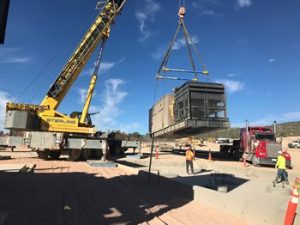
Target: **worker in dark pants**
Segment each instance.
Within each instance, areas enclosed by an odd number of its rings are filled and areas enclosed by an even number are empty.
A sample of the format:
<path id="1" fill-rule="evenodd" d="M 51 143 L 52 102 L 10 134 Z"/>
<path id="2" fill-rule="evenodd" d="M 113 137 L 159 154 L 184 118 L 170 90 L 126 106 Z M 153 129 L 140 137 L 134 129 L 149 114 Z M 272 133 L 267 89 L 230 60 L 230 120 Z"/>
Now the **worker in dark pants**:
<path id="1" fill-rule="evenodd" d="M 286 160 L 284 156 L 282 151 L 278 151 L 278 155 L 277 160 L 275 167 L 276 169 L 277 167 L 277 175 L 274 181 L 273 182 L 272 181 L 274 188 L 276 184 L 277 183 L 281 181 L 282 183 L 282 187 L 284 187 L 284 183 L 289 184 L 286 169 Z"/>
<path id="2" fill-rule="evenodd" d="M 186 152 L 186 171 L 189 175 L 190 174 L 189 169 L 190 166 L 191 172 L 193 174 L 194 174 L 193 159 L 194 161 L 195 156 L 191 148 L 191 146 L 188 146 Z"/>

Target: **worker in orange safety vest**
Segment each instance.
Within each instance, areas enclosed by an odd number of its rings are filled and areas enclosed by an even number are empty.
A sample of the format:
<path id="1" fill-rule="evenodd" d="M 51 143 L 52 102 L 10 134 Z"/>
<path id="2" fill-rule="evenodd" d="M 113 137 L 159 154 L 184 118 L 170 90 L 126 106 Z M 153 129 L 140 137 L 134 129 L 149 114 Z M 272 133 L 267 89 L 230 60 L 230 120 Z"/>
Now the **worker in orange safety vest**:
<path id="1" fill-rule="evenodd" d="M 193 160 L 195 159 L 195 156 L 191 148 L 191 146 L 188 146 L 186 152 L 186 171 L 189 175 L 190 174 L 189 169 L 190 166 L 192 174 L 194 174 Z"/>

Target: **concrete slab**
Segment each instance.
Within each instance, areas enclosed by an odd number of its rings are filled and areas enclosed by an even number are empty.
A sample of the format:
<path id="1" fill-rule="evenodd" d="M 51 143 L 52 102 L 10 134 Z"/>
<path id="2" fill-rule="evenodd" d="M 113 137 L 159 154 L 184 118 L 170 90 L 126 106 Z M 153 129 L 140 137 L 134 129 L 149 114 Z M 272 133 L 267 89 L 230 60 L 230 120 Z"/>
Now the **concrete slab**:
<path id="1" fill-rule="evenodd" d="M 202 160 L 202 159 L 194 161 L 194 165 L 195 175 L 187 175 L 185 171 L 185 162 L 181 161 L 174 162 L 165 160 L 157 160 L 153 159 L 152 168 L 152 173 L 156 174 L 159 171 L 160 176 L 183 184 L 190 185 L 193 189 L 194 198 L 197 202 L 224 210 L 237 216 L 250 224 L 275 225 L 279 225 L 283 224 L 290 194 L 290 189 L 291 185 L 284 188 L 279 183 L 274 189 L 272 182 L 276 174 L 275 168 L 261 168 L 250 166 L 244 168 L 242 163 L 234 166 L 224 166 L 224 162 Z M 229 183 L 227 193 L 217 192 L 218 188 L 208 188 L 214 181 L 210 178 L 210 174 L 225 174 L 234 175 L 235 181 Z M 138 169 L 146 171 L 149 164 L 149 160 L 130 159 L 130 162 L 144 166 Z M 290 183 L 293 184 L 295 178 L 300 176 L 298 171 L 288 170 Z M 297 212 L 298 216 L 296 216 L 295 223 L 300 225 L 299 221 L 300 209 L 298 206 Z M 222 182 L 226 184 L 226 179 L 216 181 L 222 186 Z M 241 179 L 242 182 L 238 182 L 237 179 Z M 229 185 L 236 185 L 235 187 Z M 217 185 L 212 185 L 216 187 Z"/>
<path id="2" fill-rule="evenodd" d="M 127 157 L 125 158 L 139 159 L 141 159 L 147 157 L 139 154 L 129 154 L 125 156 Z"/>
<path id="3" fill-rule="evenodd" d="M 117 163 L 109 161 L 95 160 L 88 160 L 87 162 L 90 166 L 95 167 L 117 167 Z"/>
<path id="4" fill-rule="evenodd" d="M 194 199 L 198 201 L 224 210 L 230 212 L 235 212 L 234 214 L 239 217 L 252 224 L 262 224 L 271 225 L 282 224 L 284 219 L 288 199 L 289 199 L 289 188 L 273 188 L 269 180 L 264 178 L 258 178 L 256 179 L 252 179 L 243 185 L 227 193 L 222 193 L 198 186 L 193 185 L 194 195 Z"/>

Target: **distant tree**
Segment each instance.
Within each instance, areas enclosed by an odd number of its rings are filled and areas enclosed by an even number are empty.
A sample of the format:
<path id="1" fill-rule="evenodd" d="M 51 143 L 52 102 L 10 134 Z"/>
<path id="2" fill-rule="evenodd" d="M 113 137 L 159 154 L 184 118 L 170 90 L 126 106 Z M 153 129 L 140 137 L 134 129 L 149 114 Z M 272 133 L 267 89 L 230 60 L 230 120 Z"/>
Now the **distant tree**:
<path id="1" fill-rule="evenodd" d="M 132 132 L 134 133 L 129 133 L 128 136 L 129 140 L 141 140 L 142 136 L 139 132 Z"/>

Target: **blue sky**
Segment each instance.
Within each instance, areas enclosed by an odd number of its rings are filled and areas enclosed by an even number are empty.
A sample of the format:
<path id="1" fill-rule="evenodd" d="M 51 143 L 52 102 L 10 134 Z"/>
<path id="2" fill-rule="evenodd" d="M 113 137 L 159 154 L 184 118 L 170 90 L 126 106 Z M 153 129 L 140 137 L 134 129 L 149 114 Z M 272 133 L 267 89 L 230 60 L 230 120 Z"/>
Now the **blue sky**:
<path id="1" fill-rule="evenodd" d="M 201 81 L 221 82 L 225 84 L 227 93 L 228 113 L 232 126 L 242 125 L 247 118 L 251 124 L 259 125 L 270 124 L 275 120 L 279 122 L 300 120 L 299 88 L 300 80 L 300 69 L 299 65 L 300 53 L 300 2 L 296 0 L 186 0 L 186 12 L 185 23 L 210 73 L 210 77 L 200 77 Z M 155 76 L 161 62 L 163 54 L 175 31 L 177 24 L 178 1 L 170 0 L 128 0 L 122 12 L 111 29 L 111 35 L 105 50 L 100 75 L 90 111 L 100 113 L 93 118 L 98 130 L 122 130 L 129 132 L 137 131 L 143 133 L 148 132 L 148 110 L 161 96 L 171 91 L 173 87 L 182 85 L 180 81 L 160 81 L 156 83 Z M 0 124 L 2 129 L 5 112 L 5 103 L 18 97 L 18 102 L 39 104 L 41 100 L 97 14 L 95 7 L 97 0 L 46 0 L 42 1 L 28 0 L 26 1 L 11 1 L 5 44 L 0 46 Z M 82 110 L 82 96 L 86 91 L 95 59 L 95 53 L 60 106 L 59 111 L 67 113 Z M 177 41 L 178 50 L 174 50 L 170 62 L 170 67 L 183 68 L 188 67 L 186 50 L 181 44 L 181 35 Z M 157 92 L 154 91 L 157 83 Z"/>

